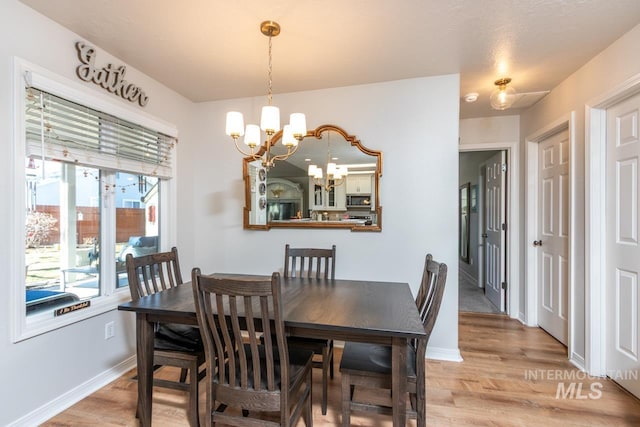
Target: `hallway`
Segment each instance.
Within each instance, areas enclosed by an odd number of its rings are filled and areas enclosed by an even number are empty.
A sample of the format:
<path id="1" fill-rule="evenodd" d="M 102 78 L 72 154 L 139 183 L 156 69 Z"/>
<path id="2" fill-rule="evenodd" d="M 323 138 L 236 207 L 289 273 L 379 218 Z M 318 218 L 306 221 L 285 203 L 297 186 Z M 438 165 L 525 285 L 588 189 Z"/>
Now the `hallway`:
<path id="1" fill-rule="evenodd" d="M 459 268 L 459 311 L 464 312 L 487 313 L 501 313 L 484 295 L 484 289 L 477 286 L 478 285 L 476 279 L 471 276 L 461 268 Z"/>

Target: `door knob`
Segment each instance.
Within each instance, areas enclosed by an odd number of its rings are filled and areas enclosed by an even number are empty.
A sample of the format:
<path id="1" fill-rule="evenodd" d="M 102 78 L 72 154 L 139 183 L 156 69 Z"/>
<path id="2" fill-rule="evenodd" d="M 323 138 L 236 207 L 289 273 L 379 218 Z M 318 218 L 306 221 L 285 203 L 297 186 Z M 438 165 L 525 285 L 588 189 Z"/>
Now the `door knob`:
<path id="1" fill-rule="evenodd" d="M 480 236 L 483 238 L 487 238 L 488 236 L 488 234 L 484 233 Z"/>
<path id="2" fill-rule="evenodd" d="M 533 246 L 542 246 L 542 240 L 534 240 L 533 242 Z"/>

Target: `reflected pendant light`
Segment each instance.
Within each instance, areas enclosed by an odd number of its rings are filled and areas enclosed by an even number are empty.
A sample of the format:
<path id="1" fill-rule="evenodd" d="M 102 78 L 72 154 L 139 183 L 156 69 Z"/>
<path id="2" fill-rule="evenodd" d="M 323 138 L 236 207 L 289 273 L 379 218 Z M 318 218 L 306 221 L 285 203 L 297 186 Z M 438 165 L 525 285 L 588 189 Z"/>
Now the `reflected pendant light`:
<path id="1" fill-rule="evenodd" d="M 332 161 L 330 143 L 330 132 L 327 132 L 327 153 L 326 172 L 326 176 L 323 177 L 323 172 L 322 168 L 315 165 L 308 165 L 308 175 L 312 178 L 315 185 L 320 185 L 327 191 L 331 191 L 331 189 L 343 184 L 348 174 L 348 166 L 339 166 L 334 162 Z"/>

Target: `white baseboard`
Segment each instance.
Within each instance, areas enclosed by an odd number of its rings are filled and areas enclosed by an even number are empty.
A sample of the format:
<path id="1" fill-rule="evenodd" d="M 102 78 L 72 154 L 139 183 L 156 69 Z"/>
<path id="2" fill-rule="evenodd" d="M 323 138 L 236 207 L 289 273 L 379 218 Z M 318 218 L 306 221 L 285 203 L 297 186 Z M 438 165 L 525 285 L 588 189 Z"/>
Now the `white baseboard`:
<path id="1" fill-rule="evenodd" d="M 25 427 L 39 425 L 43 423 L 111 382 L 118 378 L 136 366 L 136 356 L 134 355 L 108 370 L 103 372 L 91 379 L 58 397 L 8 425 L 8 427 Z"/>
<path id="2" fill-rule="evenodd" d="M 463 359 L 458 348 L 454 349 L 446 348 L 440 348 L 427 346 L 426 357 L 427 359 L 431 359 L 456 362 L 463 362 Z"/>
<path id="3" fill-rule="evenodd" d="M 586 366 L 584 358 L 580 355 L 575 353 L 572 353 L 570 358 L 569 359 L 570 363 L 571 363 L 579 369 L 586 372 Z"/>

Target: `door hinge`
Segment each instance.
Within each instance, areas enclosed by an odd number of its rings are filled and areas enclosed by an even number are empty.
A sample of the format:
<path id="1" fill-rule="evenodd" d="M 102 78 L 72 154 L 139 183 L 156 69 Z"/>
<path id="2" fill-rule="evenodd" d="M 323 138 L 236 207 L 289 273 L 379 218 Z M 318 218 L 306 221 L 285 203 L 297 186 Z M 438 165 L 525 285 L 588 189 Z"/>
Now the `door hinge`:
<path id="1" fill-rule="evenodd" d="M 501 166 L 501 170 L 504 172 L 508 171 L 507 170 L 507 164 L 505 163 L 504 162 Z"/>
<path id="2" fill-rule="evenodd" d="M 501 285 L 502 289 L 505 289 L 506 291 L 507 287 L 507 282 L 502 282 Z"/>
<path id="3" fill-rule="evenodd" d="M 502 223 L 501 225 L 501 229 L 504 231 L 507 231 L 507 225 L 506 223 Z"/>

